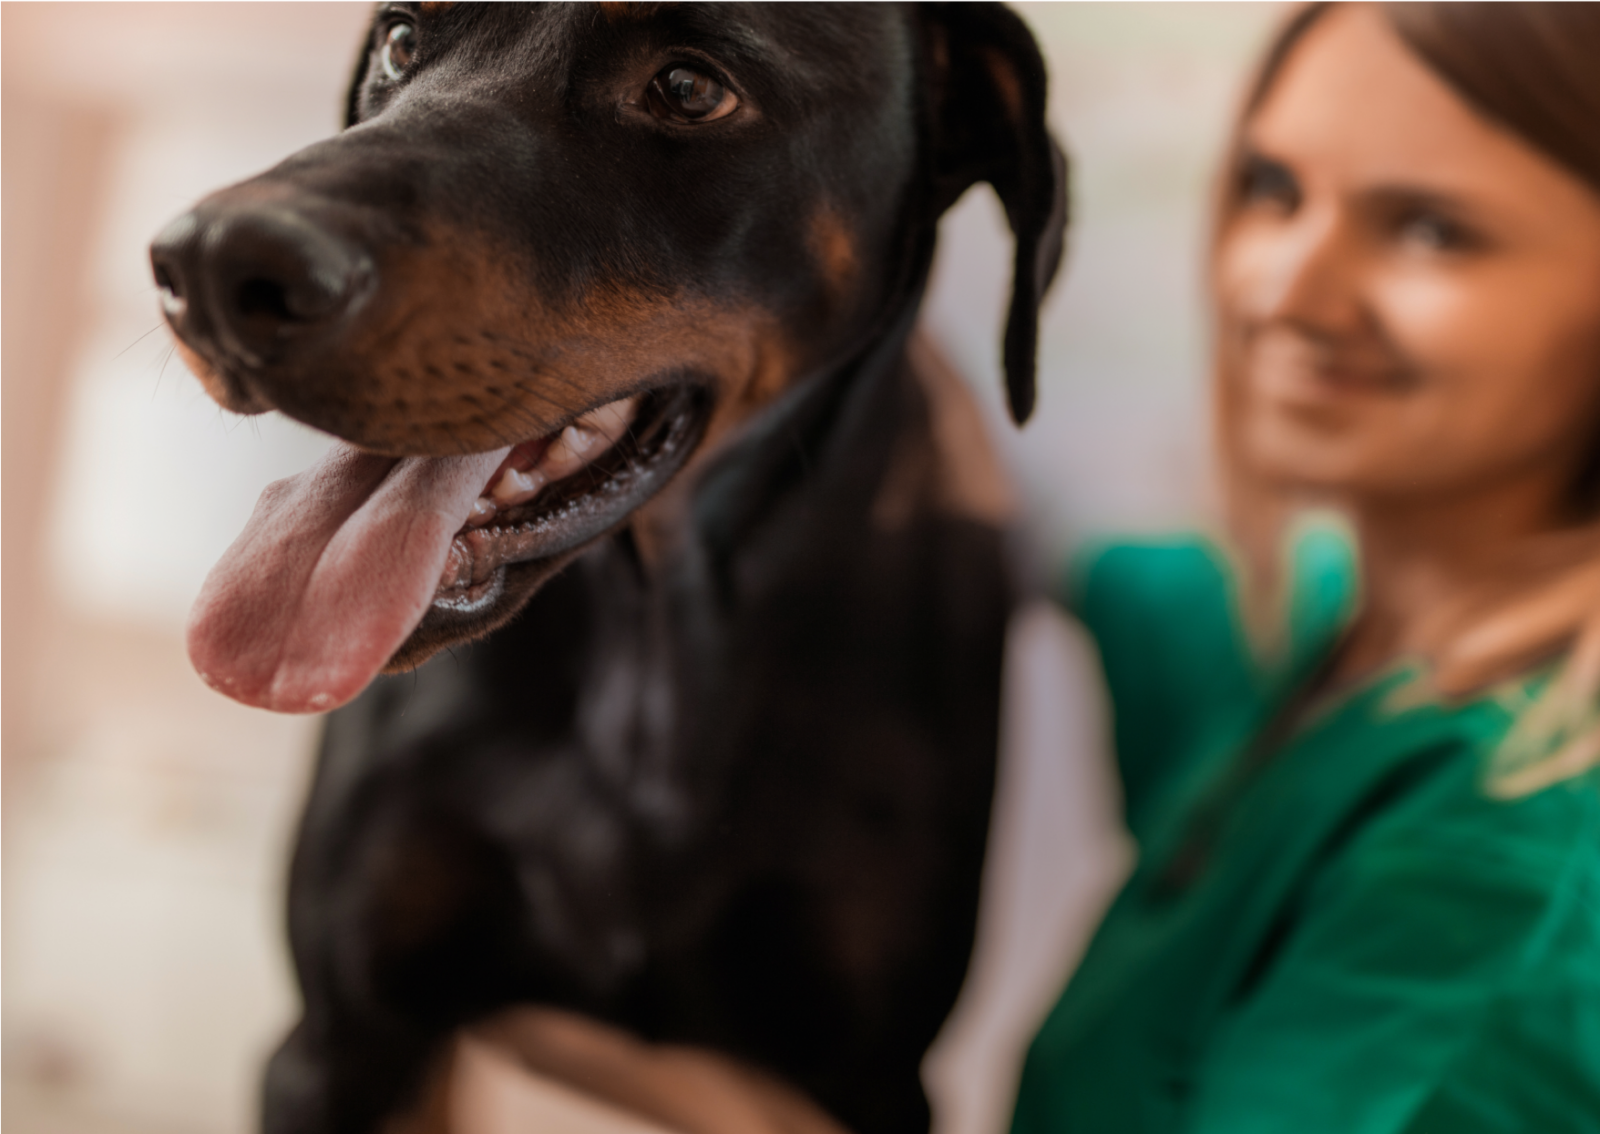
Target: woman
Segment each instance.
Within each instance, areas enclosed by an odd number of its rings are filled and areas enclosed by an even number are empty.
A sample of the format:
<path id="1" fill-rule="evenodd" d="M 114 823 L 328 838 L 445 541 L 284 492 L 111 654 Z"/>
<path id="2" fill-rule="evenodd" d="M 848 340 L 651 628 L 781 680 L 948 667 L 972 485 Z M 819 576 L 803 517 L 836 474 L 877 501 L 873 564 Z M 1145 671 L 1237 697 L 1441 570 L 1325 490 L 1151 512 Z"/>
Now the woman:
<path id="1" fill-rule="evenodd" d="M 1071 579 L 1072 602 L 1100 645 L 1114 702 L 1119 756 L 1140 863 L 1029 1051 L 1013 1134 L 1086 1131 L 1284 1134 L 1600 1130 L 1600 459 L 1600 13 L 1594 5 L 1319 5 L 1299 12 L 1268 56 L 1232 148 L 1214 248 L 1219 434 L 1237 565 L 1202 541 L 1109 549 Z M 1308 504 L 1336 508 L 1353 539 L 1302 522 Z"/>

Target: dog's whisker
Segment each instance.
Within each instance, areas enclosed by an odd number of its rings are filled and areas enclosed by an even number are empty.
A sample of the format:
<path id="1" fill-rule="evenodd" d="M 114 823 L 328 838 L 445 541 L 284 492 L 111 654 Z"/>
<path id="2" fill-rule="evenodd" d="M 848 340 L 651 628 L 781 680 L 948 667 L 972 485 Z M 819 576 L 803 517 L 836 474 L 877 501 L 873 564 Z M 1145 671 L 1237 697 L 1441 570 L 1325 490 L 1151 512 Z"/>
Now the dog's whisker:
<path id="1" fill-rule="evenodd" d="M 555 410 L 558 417 L 576 413 L 580 407 L 560 400 L 540 390 L 528 387 L 522 380 L 512 382 L 514 387 L 531 396 L 539 399 Z"/>
<path id="2" fill-rule="evenodd" d="M 167 364 L 176 352 L 177 346 L 175 342 L 168 345 L 160 357 L 155 381 L 153 385 L 151 399 L 153 403 L 158 397 Z"/>
<path id="3" fill-rule="evenodd" d="M 148 330 L 142 333 L 126 346 L 113 355 L 111 361 L 121 358 L 125 354 L 151 335 L 166 327 L 165 321 L 157 323 Z"/>
<path id="4" fill-rule="evenodd" d="M 623 435 L 617 439 L 619 443 L 624 439 L 631 443 L 629 447 L 623 448 L 624 459 L 631 473 L 637 475 L 642 467 L 636 463 L 636 456 L 640 441 L 636 428 L 637 417 L 628 421 L 624 428 Z"/>

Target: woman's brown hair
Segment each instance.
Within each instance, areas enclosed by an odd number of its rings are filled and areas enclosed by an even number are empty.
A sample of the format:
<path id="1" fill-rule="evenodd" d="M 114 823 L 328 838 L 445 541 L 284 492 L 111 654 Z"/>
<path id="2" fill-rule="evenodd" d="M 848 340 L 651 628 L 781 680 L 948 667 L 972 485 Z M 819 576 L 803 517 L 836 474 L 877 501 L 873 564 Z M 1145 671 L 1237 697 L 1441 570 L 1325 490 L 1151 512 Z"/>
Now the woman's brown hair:
<path id="1" fill-rule="evenodd" d="M 1522 714 L 1504 749 L 1494 788 L 1508 794 L 1521 794 L 1600 762 L 1600 421 L 1595 422 L 1588 459 L 1571 490 L 1574 524 L 1508 553 L 1503 573 L 1440 615 L 1429 656 L 1431 685 L 1444 696 L 1462 697 L 1565 654 L 1561 673 L 1538 702 Z M 1600 196 L 1600 4 L 1526 3 L 1395 3 L 1380 6 L 1401 41 L 1472 108 L 1570 172 Z M 1295 513 L 1314 503 L 1262 482 L 1240 463 L 1235 439 L 1237 384 L 1229 380 L 1228 334 L 1217 334 L 1216 426 L 1227 516 L 1257 596 L 1281 592 L 1278 568 L 1286 524 Z M 1213 236 L 1213 254 L 1241 205 L 1245 174 L 1244 127 L 1261 106 L 1295 47 L 1332 5 L 1315 2 L 1296 11 L 1271 43 L 1244 101 L 1224 168 Z"/>

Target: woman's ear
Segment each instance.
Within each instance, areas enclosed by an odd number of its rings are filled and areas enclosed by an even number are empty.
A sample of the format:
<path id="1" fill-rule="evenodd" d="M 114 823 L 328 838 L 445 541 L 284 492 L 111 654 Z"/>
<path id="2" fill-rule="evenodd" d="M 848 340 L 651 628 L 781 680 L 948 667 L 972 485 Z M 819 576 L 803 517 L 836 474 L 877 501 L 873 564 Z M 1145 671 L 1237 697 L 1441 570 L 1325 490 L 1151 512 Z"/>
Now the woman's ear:
<path id="1" fill-rule="evenodd" d="M 1005 380 L 1012 416 L 1019 425 L 1028 419 L 1035 403 L 1035 376 L 1039 306 L 1060 262 L 1068 216 L 1066 159 L 1045 126 L 1047 76 L 1044 62 L 1028 29 L 1018 16 L 999 3 L 925 3 L 920 6 L 924 27 L 936 209 L 942 213 L 974 183 L 987 180 L 1001 199 L 1016 241 L 1013 289 L 1003 348 Z"/>

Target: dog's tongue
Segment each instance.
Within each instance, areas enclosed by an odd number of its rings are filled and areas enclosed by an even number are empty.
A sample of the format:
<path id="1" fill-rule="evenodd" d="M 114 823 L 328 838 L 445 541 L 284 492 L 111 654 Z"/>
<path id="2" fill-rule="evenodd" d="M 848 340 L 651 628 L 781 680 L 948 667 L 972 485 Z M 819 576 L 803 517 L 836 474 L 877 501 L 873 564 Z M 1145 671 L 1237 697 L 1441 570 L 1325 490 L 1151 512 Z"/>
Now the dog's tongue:
<path id="1" fill-rule="evenodd" d="M 311 470 L 267 487 L 245 529 L 208 576 L 189 619 L 188 646 L 192 663 L 209 686 L 246 704 L 283 712 L 322 712 L 349 701 L 366 686 L 420 622 L 437 590 L 453 536 L 463 527 L 474 501 L 508 450 L 462 457 L 392 459 L 373 456 L 341 444 Z"/>

